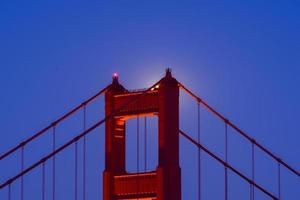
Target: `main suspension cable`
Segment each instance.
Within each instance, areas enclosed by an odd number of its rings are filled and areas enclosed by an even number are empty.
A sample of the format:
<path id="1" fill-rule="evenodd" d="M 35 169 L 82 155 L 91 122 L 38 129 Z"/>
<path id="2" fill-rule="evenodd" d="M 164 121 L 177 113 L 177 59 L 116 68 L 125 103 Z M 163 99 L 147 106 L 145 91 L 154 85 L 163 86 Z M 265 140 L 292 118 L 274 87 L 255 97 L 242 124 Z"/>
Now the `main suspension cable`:
<path id="1" fill-rule="evenodd" d="M 1 184 L 0 185 L 0 189 L 1 189 L 7 186 L 24 175 L 28 173 L 44 162 L 45 162 L 49 159 L 54 157 L 54 156 L 62 151 L 80 139 L 84 136 L 88 134 L 95 129 L 105 122 L 107 120 L 111 118 L 119 113 L 128 106 L 136 102 L 154 87 L 159 84 L 161 80 L 154 84 L 146 90 L 142 92 L 142 94 L 135 98 L 129 100 L 125 103 L 118 109 L 112 113 L 106 116 L 101 120 L 97 122 L 85 131 L 76 136 L 63 145 L 56 149 L 56 150 L 45 156 L 39 161 L 33 164 L 27 168 L 22 172 L 8 179 Z"/>
<path id="2" fill-rule="evenodd" d="M 179 132 L 181 135 L 199 148 L 200 148 L 210 156 L 220 163 L 225 166 L 236 174 L 243 179 L 249 183 L 253 184 L 254 186 L 264 193 L 270 197 L 274 200 L 278 200 L 278 198 L 268 191 L 259 185 L 255 182 L 248 178 L 247 176 L 240 172 L 229 164 L 227 163 L 216 155 L 210 151 L 202 145 L 198 143 L 192 138 L 187 134 L 181 130 L 179 130 Z"/>
<path id="3" fill-rule="evenodd" d="M 278 161 L 281 165 L 285 166 L 288 170 L 292 172 L 299 177 L 300 177 L 300 172 L 293 168 L 281 159 L 276 156 L 263 146 L 257 142 L 252 138 L 245 133 L 235 125 L 218 112 L 200 98 L 184 86 L 183 84 L 179 83 L 180 88 L 183 90 L 194 99 L 199 103 L 200 103 L 209 111 L 225 122 L 239 134 L 241 135 L 249 141 L 254 143 L 254 145 L 260 149 L 276 161 Z"/>
<path id="4" fill-rule="evenodd" d="M 36 133 L 30 137 L 21 142 L 17 145 L 12 148 L 0 156 L 0 160 L 4 159 L 5 158 L 13 153 L 19 149 L 26 144 L 34 140 L 45 133 L 52 128 L 76 112 L 84 106 L 88 104 L 101 95 L 108 89 L 110 85 L 108 85 L 108 86 L 101 90 L 93 96 L 88 99 L 68 112 L 61 117 L 51 123 L 46 127 Z"/>

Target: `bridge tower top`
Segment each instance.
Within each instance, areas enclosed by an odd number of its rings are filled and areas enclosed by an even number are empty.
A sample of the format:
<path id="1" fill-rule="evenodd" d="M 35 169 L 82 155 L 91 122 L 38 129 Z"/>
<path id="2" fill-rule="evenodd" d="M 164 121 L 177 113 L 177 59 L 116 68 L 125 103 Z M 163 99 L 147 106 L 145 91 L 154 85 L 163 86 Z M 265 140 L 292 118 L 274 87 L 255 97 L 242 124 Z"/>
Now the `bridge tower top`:
<path id="1" fill-rule="evenodd" d="M 103 200 L 133 199 L 181 200 L 181 175 L 179 162 L 179 88 L 177 80 L 172 77 L 171 70 L 167 68 L 165 76 L 150 90 L 129 92 L 119 83 L 118 76 L 114 74 L 112 83 L 106 92 L 105 97 L 105 109 L 106 117 L 114 113 L 114 117 L 108 118 L 105 129 L 105 169 L 103 173 Z M 155 171 L 139 173 L 128 173 L 125 166 L 126 124 L 127 119 L 143 116 L 158 116 L 158 165 Z M 133 103 L 126 105 L 128 102 Z"/>

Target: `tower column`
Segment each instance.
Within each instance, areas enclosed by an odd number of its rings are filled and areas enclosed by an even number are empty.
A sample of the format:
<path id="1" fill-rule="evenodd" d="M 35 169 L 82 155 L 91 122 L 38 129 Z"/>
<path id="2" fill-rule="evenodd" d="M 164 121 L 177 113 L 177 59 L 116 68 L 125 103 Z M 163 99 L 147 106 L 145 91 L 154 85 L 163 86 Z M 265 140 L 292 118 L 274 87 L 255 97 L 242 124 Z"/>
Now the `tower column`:
<path id="1" fill-rule="evenodd" d="M 125 121 L 121 118 L 111 117 L 106 120 L 105 125 L 105 169 L 103 173 L 103 200 L 113 200 L 114 182 L 114 176 L 120 174 L 125 173 Z M 105 116 L 109 116 L 116 111 L 114 110 L 115 104 L 114 95 L 121 94 L 124 90 L 123 86 L 119 84 L 117 76 L 113 76 L 113 81 L 109 88 L 105 94 Z"/>
<path id="2" fill-rule="evenodd" d="M 172 77 L 170 70 L 167 70 L 166 75 L 161 81 L 159 87 L 158 93 L 159 97 L 159 112 L 158 116 L 159 130 L 158 144 L 159 142 L 159 161 L 157 170 L 158 188 L 158 200 L 181 200 L 181 172 L 179 164 L 179 98 L 179 89 L 177 80 Z"/>

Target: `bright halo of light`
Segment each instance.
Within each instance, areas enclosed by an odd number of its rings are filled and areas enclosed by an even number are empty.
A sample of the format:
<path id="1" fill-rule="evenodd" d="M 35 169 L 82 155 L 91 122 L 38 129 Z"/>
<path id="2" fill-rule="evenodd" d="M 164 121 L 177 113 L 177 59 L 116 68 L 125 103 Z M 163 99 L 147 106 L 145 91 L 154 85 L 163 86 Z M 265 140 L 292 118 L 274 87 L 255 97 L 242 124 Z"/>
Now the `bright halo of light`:
<path id="1" fill-rule="evenodd" d="M 116 72 L 114 72 L 113 75 L 114 78 L 117 78 L 118 77 L 118 73 Z"/>

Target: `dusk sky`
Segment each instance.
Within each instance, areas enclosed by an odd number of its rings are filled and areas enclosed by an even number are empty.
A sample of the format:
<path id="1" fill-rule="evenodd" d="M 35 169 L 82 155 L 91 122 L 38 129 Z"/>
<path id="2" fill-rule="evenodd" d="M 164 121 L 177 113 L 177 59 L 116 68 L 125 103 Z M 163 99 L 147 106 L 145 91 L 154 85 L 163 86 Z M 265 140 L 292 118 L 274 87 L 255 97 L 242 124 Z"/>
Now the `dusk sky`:
<path id="1" fill-rule="evenodd" d="M 190 1 L 146 1 L 142 0 L 86 1 L 68 0 L 36 1 L 0 0 L 0 84 L 1 90 L 0 107 L 0 155 L 47 125 L 109 84 L 113 73 L 117 72 L 121 83 L 128 89 L 147 88 L 164 76 L 165 69 L 170 67 L 175 78 L 202 98 L 209 104 L 261 144 L 299 171 L 300 167 L 300 103 L 300 3 L 295 1 Z M 101 199 L 104 145 L 103 147 L 104 126 L 90 136 L 89 174 L 91 186 L 87 192 L 88 200 Z M 182 164 L 183 200 L 196 199 L 196 179 L 186 177 L 195 177 L 197 150 L 182 138 L 181 154 L 188 164 Z M 191 136 L 196 136 L 196 103 L 182 93 L 180 104 L 180 128 L 187 131 Z M 222 167 L 214 169 L 214 164 L 207 164 L 206 170 L 208 182 L 203 195 L 208 200 L 221 199 L 223 180 L 213 183 L 222 172 Z M 214 125 L 216 122 L 209 118 L 202 123 L 212 124 L 212 129 L 203 134 L 203 143 L 218 154 L 222 155 L 224 135 L 223 130 Z M 300 199 L 300 179 L 292 174 L 283 170 L 283 185 L 282 199 L 291 200 Z M 45 136 L 42 141 L 25 150 L 25 165 L 28 166 L 47 153 L 51 146 L 51 136 Z M 82 130 L 82 121 L 80 113 L 76 119 L 58 130 L 58 146 L 62 144 Z M 0 183 L 19 172 L 19 153 L 8 160 L 0 161 Z M 277 195 L 276 175 L 269 175 L 270 171 L 277 171 L 268 167 L 267 161 L 260 167 L 267 172 L 258 172 L 258 181 Z M 34 182 L 41 179 L 38 174 L 25 180 L 25 199 L 40 199 L 40 186 Z M 247 164 L 240 164 L 241 168 L 249 164 L 250 154 L 242 150 L 245 146 L 233 138 L 231 152 L 233 161 L 239 158 Z M 99 98 L 87 111 L 89 126 L 104 116 L 103 99 Z M 65 186 L 63 180 L 58 180 L 58 199 L 74 199 L 72 191 L 73 184 Z M 231 190 L 232 199 L 249 199 L 247 184 L 237 191 Z M 19 199 L 19 181 L 12 185 L 13 199 Z M 70 162 L 67 166 L 72 166 L 73 147 L 67 152 Z M 0 199 L 7 199 L 7 190 L 0 191 Z M 134 121 L 129 123 L 129 131 L 135 132 Z M 220 193 L 214 191 L 210 185 L 218 185 Z M 257 199 L 269 199 L 259 193 Z M 151 129 L 156 135 L 155 120 Z M 156 158 L 154 153 L 149 158 L 155 162 Z M 248 166 L 243 170 L 250 175 Z M 72 180 L 72 173 L 66 176 Z M 209 172 L 210 167 L 217 172 Z M 234 130 L 229 133 L 235 136 Z M 242 152 L 246 153 L 249 157 L 245 157 Z M 232 179 L 233 184 L 239 183 Z"/>

